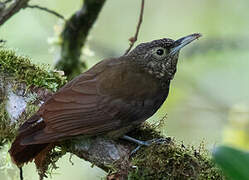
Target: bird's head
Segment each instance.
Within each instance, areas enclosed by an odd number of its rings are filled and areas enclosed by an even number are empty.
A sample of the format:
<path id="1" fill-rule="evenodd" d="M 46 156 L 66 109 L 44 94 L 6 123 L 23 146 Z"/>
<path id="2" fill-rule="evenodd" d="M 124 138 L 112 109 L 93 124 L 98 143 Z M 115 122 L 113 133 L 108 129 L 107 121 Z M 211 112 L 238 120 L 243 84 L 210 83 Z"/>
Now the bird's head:
<path id="1" fill-rule="evenodd" d="M 139 44 L 136 48 L 128 54 L 134 61 L 136 61 L 146 69 L 149 73 L 154 75 L 158 78 L 162 78 L 171 79 L 173 78 L 176 71 L 177 64 L 178 60 L 179 51 L 185 46 L 201 36 L 201 34 L 197 33 L 183 37 L 175 41 L 171 39 L 167 38 L 156 40 L 150 42 L 144 43 Z"/>

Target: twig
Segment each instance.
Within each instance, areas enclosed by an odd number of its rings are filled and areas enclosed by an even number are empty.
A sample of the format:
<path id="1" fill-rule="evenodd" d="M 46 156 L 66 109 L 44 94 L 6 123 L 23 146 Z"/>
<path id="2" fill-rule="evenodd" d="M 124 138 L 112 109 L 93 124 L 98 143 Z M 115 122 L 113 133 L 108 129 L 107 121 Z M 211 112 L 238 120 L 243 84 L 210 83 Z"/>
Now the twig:
<path id="1" fill-rule="evenodd" d="M 53 10 L 49 9 L 45 7 L 43 7 L 36 5 L 28 5 L 25 7 L 30 8 L 35 9 L 33 8 L 39 9 L 43 11 L 47 12 L 56 16 L 59 18 L 64 20 L 65 22 L 65 20 L 64 16 L 60 14 Z"/>
<path id="2" fill-rule="evenodd" d="M 73 166 L 74 164 L 74 162 L 72 160 L 73 155 L 74 154 L 70 153 L 69 161 Z"/>
<path id="3" fill-rule="evenodd" d="M 19 168 L 20 176 L 20 180 L 21 180 L 25 179 L 23 177 L 23 171 L 22 167 Z"/>
<path id="4" fill-rule="evenodd" d="M 28 5 L 29 0 L 17 0 L 13 1 L 13 3 L 9 0 L 7 0 L 1 3 L 4 5 L 2 10 L 0 12 L 0 25 L 4 24 L 5 22 L 20 10 L 20 9 L 25 8 L 36 8 L 50 13 L 53 14 L 58 17 L 64 20 L 66 19 L 60 14 L 54 11 L 44 7 L 41 7 L 37 5 Z M 7 3 L 11 3 L 8 7 L 5 7 L 5 3 L 6 5 Z"/>
<path id="5" fill-rule="evenodd" d="M 132 48 L 137 40 L 138 35 L 139 33 L 140 27 L 142 23 L 143 17 L 144 8 L 144 4 L 145 0 L 142 0 L 141 2 L 141 6 L 139 19 L 136 30 L 135 35 L 129 39 L 130 43 L 130 46 L 129 47 L 124 54 L 124 55 L 128 54 L 128 53 Z"/>

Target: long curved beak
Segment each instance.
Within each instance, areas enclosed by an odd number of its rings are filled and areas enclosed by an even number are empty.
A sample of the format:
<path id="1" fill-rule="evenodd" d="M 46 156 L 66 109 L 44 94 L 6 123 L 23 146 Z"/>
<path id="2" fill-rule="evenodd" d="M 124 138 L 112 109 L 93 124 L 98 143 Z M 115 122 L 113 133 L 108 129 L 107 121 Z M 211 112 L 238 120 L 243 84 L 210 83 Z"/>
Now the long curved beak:
<path id="1" fill-rule="evenodd" d="M 180 51 L 180 49 L 181 49 L 188 44 L 197 39 L 201 37 L 202 35 L 199 33 L 195 33 L 184 37 L 177 40 L 173 43 L 173 47 L 171 51 L 170 50 L 170 55 L 173 55 Z"/>

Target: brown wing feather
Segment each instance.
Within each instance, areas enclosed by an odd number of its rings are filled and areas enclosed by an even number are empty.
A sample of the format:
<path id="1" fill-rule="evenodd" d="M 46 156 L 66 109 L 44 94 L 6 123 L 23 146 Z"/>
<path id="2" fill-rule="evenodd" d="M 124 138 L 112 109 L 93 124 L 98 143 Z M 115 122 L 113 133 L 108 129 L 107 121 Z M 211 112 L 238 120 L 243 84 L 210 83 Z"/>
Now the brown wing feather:
<path id="1" fill-rule="evenodd" d="M 148 75 L 140 76 L 141 72 L 137 71 L 137 68 L 127 64 L 125 60 L 121 61 L 114 59 L 112 60 L 104 61 L 87 72 L 81 75 L 69 83 L 49 99 L 40 109 L 39 113 L 45 121 L 46 126 L 42 131 L 37 131 L 34 135 L 23 140 L 22 144 L 35 144 L 46 143 L 60 140 L 67 137 L 78 135 L 96 135 L 120 128 L 128 125 L 135 120 L 143 120 L 152 115 L 156 111 L 151 107 L 155 104 L 150 100 L 158 93 L 158 88 L 155 83 L 147 84 L 148 78 L 153 78 Z M 142 88 L 145 86 L 149 86 L 152 88 Z M 133 94 L 135 89 L 136 95 Z"/>

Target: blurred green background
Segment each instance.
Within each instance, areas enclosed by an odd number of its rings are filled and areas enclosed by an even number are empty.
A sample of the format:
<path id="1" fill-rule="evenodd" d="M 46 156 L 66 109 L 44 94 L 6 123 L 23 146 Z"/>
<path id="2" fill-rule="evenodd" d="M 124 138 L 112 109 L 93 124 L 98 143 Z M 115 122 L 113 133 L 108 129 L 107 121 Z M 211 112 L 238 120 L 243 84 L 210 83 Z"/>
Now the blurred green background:
<path id="1" fill-rule="evenodd" d="M 145 4 L 144 20 L 139 34 L 138 43 L 166 37 L 176 39 L 192 33 L 199 32 L 203 34 L 202 38 L 181 51 L 178 70 L 172 83 L 170 93 L 167 101 L 159 111 L 150 121 L 158 121 L 167 113 L 166 125 L 160 130 L 167 135 L 175 137 L 177 141 L 182 141 L 186 144 L 198 146 L 203 140 L 209 150 L 222 143 L 249 150 L 249 30 L 249 1 L 243 0 L 232 1 L 220 0 L 191 0 L 185 1 L 155 0 L 151 1 L 147 0 Z M 63 22 L 53 15 L 34 9 L 26 9 L 17 14 L 0 27 L 0 38 L 7 40 L 6 46 L 16 50 L 19 54 L 31 57 L 34 63 L 40 64 L 45 63 L 53 65 L 58 57 L 59 48 L 56 44 L 58 34 L 63 26 Z M 104 58 L 122 55 L 128 46 L 128 40 L 134 33 L 140 9 L 140 0 L 107 0 L 100 15 L 91 32 L 86 46 L 83 51 L 82 59 L 86 61 L 89 67 Z M 97 168 L 91 168 L 91 164 L 72 156 L 73 167 L 68 156 L 60 160 L 58 164 L 59 168 L 51 178 L 55 180 L 66 180 L 70 179 L 79 180 L 99 179 L 104 176 L 104 172 Z M 31 4 L 38 4 L 57 11 L 68 18 L 81 6 L 81 0 L 64 1 L 60 0 L 45 0 L 41 1 L 31 1 Z M 0 169 L 0 180 L 14 179 L 18 174 L 14 166 Z M 24 168 L 25 177 L 30 180 L 38 179 L 33 165 L 30 164 Z M 1 153 L 0 164 L 4 164 L 7 156 Z"/>

